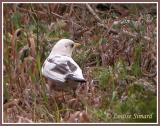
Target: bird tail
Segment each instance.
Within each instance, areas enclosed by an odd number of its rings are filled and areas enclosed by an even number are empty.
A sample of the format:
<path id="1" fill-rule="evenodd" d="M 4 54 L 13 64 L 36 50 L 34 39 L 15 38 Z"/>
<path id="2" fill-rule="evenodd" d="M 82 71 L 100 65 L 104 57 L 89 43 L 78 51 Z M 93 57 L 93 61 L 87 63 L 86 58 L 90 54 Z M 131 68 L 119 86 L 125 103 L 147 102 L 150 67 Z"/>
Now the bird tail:
<path id="1" fill-rule="evenodd" d="M 86 82 L 86 80 L 82 78 L 79 78 L 75 77 L 71 74 L 67 75 L 65 79 L 68 80 L 72 80 L 78 82 L 84 82 L 82 83 Z"/>

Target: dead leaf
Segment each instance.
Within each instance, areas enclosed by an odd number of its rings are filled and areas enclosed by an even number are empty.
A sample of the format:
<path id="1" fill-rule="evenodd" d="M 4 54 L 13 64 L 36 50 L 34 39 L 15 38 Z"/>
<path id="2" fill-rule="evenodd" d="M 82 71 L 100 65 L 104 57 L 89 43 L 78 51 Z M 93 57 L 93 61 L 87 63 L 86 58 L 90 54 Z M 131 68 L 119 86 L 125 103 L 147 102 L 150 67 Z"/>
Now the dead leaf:
<path id="1" fill-rule="evenodd" d="M 31 51 L 31 56 L 34 57 L 35 57 L 36 53 L 35 45 L 34 36 L 32 33 L 29 33 L 28 40 L 28 46 L 30 47 Z"/>
<path id="2" fill-rule="evenodd" d="M 67 122 L 79 122 L 80 123 L 85 122 L 89 122 L 90 121 L 90 117 L 89 114 L 84 111 L 80 112 L 82 111 L 77 111 L 72 114 L 70 114 L 70 116 L 67 120 Z"/>

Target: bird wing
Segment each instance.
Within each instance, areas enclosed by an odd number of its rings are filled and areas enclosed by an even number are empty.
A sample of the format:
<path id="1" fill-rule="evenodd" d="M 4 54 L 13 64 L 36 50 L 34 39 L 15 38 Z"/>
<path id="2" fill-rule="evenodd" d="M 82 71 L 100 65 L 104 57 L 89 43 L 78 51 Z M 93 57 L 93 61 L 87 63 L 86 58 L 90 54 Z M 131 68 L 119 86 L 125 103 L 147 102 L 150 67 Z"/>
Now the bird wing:
<path id="1" fill-rule="evenodd" d="M 67 80 L 71 80 L 79 82 L 85 82 L 85 80 L 83 76 L 82 71 L 76 62 L 72 59 L 69 60 L 71 61 L 66 63 L 68 64 L 70 70 L 72 71 L 68 74 L 67 75 L 65 78 Z"/>
<path id="2" fill-rule="evenodd" d="M 59 81 L 64 82 L 68 80 L 80 81 L 84 80 L 82 73 L 82 71 L 75 61 L 71 58 L 66 56 L 55 56 L 53 57 L 48 57 L 44 63 L 43 67 L 42 68 L 42 74 L 48 78 L 50 78 L 50 79 Z"/>

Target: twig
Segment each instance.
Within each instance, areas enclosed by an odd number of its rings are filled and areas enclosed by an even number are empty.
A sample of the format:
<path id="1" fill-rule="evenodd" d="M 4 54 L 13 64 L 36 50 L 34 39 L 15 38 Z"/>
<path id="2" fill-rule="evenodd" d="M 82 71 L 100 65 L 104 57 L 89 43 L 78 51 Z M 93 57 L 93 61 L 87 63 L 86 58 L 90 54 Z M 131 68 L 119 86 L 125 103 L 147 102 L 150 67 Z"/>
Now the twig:
<path id="1" fill-rule="evenodd" d="M 3 105 L 3 110 L 7 110 L 7 109 L 17 105 L 19 101 L 19 99 L 14 99 L 14 100 Z"/>
<path id="2" fill-rule="evenodd" d="M 58 17 L 59 18 L 64 19 L 62 20 L 67 20 L 62 16 L 53 12 L 50 13 Z"/>
<path id="3" fill-rule="evenodd" d="M 98 25 L 103 27 L 107 29 L 108 31 L 108 33 L 118 34 L 118 31 L 114 30 L 115 29 L 110 28 L 106 25 L 105 25 L 98 15 L 97 15 L 89 4 L 86 4 L 87 7 L 89 11 L 95 18 L 96 19 L 98 20 L 98 24 L 97 22 Z"/>
<path id="4" fill-rule="evenodd" d="M 71 16 L 73 11 L 73 6 L 74 8 L 73 2 L 70 6 L 69 16 Z"/>
<path id="5" fill-rule="evenodd" d="M 33 123 L 33 121 L 27 118 L 19 116 L 16 117 L 19 118 L 18 123 Z"/>
<path id="6" fill-rule="evenodd" d="M 110 28 L 110 31 L 109 28 L 108 29 L 107 25 L 103 24 L 98 22 L 97 25 L 102 27 L 108 30 L 108 33 L 118 34 L 119 32 L 117 30 Z"/>
<path id="7" fill-rule="evenodd" d="M 108 34 L 109 33 L 117 34 L 120 33 L 136 38 L 138 35 L 138 33 L 133 34 L 133 33 L 123 30 L 122 31 L 118 31 L 112 28 L 109 28 L 107 25 L 106 26 L 100 18 L 95 12 L 89 4 L 86 4 L 86 6 L 89 11 L 95 18 L 96 20 L 97 18 L 98 24 L 97 22 L 98 25 L 103 27 L 108 30 Z M 147 41 L 151 41 L 151 38 L 150 38 L 146 36 L 141 37 Z"/>
<path id="8" fill-rule="evenodd" d="M 82 28 L 84 28 L 82 26 L 76 23 L 72 20 L 69 20 L 58 14 L 53 12 L 51 12 L 51 14 L 61 19 L 62 19 L 67 22 L 71 22 L 76 25 Z M 33 13 L 35 14 L 35 12 L 43 15 L 46 15 L 46 13 L 42 11 L 33 10 L 35 11 L 33 12 L 32 11 L 22 8 L 18 7 L 19 10 L 30 13 Z"/>
<path id="9" fill-rule="evenodd" d="M 100 22 L 102 23 L 102 21 L 99 17 L 94 11 L 91 6 L 87 3 L 86 5 L 91 14 Z"/>
<path id="10" fill-rule="evenodd" d="M 138 36 L 138 33 L 134 33 L 134 34 L 130 32 L 124 30 L 123 29 L 122 34 L 128 35 L 135 38 Z M 142 38 L 148 41 L 151 41 L 151 38 L 147 37 L 148 36 L 143 36 Z"/>

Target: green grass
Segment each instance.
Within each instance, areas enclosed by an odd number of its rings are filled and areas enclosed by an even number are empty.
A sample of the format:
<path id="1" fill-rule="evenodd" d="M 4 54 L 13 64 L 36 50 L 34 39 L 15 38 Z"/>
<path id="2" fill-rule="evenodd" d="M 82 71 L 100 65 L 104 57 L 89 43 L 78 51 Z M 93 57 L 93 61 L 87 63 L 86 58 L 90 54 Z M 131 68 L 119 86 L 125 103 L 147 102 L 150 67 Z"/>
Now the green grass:
<path id="1" fill-rule="evenodd" d="M 141 53 L 142 49 L 141 45 L 137 45 L 139 46 L 135 47 L 134 54 L 134 62 L 132 66 L 133 75 L 137 77 L 140 77 L 141 75 Z"/>

